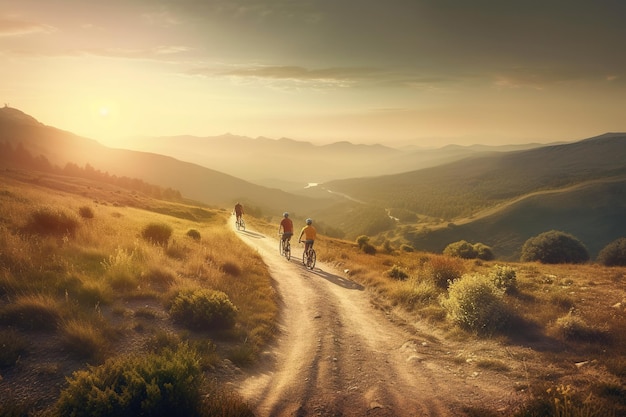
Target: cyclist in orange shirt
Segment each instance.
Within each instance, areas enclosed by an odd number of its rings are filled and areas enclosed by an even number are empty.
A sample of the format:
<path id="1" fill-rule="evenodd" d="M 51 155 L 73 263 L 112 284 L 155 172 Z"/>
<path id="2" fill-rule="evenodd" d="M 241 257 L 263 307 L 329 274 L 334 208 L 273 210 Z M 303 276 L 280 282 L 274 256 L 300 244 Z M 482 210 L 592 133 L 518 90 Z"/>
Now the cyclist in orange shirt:
<path id="1" fill-rule="evenodd" d="M 316 238 L 316 229 L 312 225 L 312 219 L 308 218 L 306 221 L 306 226 L 302 228 L 299 238 L 298 243 L 302 242 L 302 236 L 305 235 L 305 252 L 306 252 L 313 247 L 314 242 Z"/>
<path id="2" fill-rule="evenodd" d="M 284 243 L 285 243 L 290 240 L 293 234 L 293 223 L 291 219 L 289 218 L 289 214 L 290 213 L 286 212 L 282 214 L 284 218 L 283 218 L 279 226 L 279 234 L 280 234 L 282 230 L 282 239 Z"/>

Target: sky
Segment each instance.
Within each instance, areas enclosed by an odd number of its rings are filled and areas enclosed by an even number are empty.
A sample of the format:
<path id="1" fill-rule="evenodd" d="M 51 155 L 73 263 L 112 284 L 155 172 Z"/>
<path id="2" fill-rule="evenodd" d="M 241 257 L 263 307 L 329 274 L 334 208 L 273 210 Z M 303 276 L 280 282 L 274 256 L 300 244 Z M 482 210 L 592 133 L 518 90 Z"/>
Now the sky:
<path id="1" fill-rule="evenodd" d="M 215 136 L 227 133 L 251 137 L 287 138 L 322 143 L 341 141 L 437 147 L 452 143 L 460 145 L 571 141 L 626 129 L 626 1 L 620 0 L 151 0 L 0 0 L 0 96 L 4 102 L 46 124 L 117 147 L 138 136 Z"/>

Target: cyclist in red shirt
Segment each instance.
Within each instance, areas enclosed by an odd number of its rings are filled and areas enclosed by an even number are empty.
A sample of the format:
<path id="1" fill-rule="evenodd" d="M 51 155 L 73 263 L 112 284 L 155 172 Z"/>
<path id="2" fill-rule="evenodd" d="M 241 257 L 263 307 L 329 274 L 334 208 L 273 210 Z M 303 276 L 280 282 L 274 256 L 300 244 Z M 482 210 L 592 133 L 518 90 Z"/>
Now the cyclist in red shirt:
<path id="1" fill-rule="evenodd" d="M 279 234 L 280 234 L 282 230 L 282 239 L 284 243 L 285 243 L 290 240 L 293 234 L 293 224 L 292 220 L 289 218 L 289 214 L 290 213 L 286 212 L 284 213 L 283 214 L 283 218 L 279 226 Z"/>

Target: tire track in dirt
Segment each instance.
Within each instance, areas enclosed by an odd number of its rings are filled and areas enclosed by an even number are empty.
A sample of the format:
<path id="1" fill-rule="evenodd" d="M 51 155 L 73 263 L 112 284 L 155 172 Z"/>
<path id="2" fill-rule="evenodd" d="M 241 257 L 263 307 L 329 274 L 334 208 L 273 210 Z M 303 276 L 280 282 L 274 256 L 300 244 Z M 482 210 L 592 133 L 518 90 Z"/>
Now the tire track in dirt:
<path id="1" fill-rule="evenodd" d="M 282 304 L 277 339 L 262 356 L 258 366 L 233 381 L 234 386 L 251 406 L 258 417 L 354 416 L 413 417 L 465 416 L 462 409 L 465 404 L 500 406 L 506 391 L 503 382 L 486 378 L 472 381 L 459 373 L 450 365 L 451 355 L 447 347 L 418 336 L 411 326 L 396 326 L 383 311 L 374 307 L 363 287 L 347 279 L 329 266 L 318 262 L 314 271 L 306 270 L 301 262 L 302 247 L 292 244 L 292 259 L 288 261 L 278 253 L 278 242 L 254 231 L 235 231 L 244 242 L 257 250 L 269 268 Z"/>

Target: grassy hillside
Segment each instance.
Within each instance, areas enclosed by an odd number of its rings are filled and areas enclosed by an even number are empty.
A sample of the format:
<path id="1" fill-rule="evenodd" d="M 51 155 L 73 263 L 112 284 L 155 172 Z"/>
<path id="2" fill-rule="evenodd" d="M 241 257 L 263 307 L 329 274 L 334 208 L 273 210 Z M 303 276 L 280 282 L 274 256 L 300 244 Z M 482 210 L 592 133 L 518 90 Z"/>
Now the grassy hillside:
<path id="1" fill-rule="evenodd" d="M 481 210 L 503 202 L 536 191 L 561 188 L 589 180 L 626 175 L 626 134 L 608 134 L 575 143 L 550 146 L 529 150 L 466 159 L 448 164 L 421 170 L 390 176 L 333 181 L 323 185 L 330 190 L 346 194 L 353 198 L 381 207 L 406 209 L 421 215 L 448 220 L 472 215 Z"/>
<path id="2" fill-rule="evenodd" d="M 400 232 L 415 248 L 440 253 L 449 243 L 465 240 L 471 242 L 481 242 L 495 249 L 497 259 L 518 260 L 524 243 L 529 238 L 549 230 L 558 230 L 574 235 L 584 243 L 593 259 L 597 256 L 599 251 L 611 242 L 626 235 L 626 179 L 591 182 L 564 190 L 534 194 L 483 217 L 458 223 L 450 223 L 447 227 L 430 229 L 426 228 L 419 229 L 407 227 Z"/>
<path id="3" fill-rule="evenodd" d="M 483 243 L 493 247 L 496 256 L 502 259 L 516 259 L 525 240 L 532 236 L 553 229 L 565 231 L 576 236 L 585 243 L 593 256 L 614 239 L 623 236 L 626 199 L 621 183 L 626 174 L 626 134 L 609 134 L 574 143 L 551 146 L 524 151 L 474 158 L 436 167 L 393 176 L 335 181 L 322 185 L 327 189 L 347 195 L 368 205 L 388 209 L 391 214 L 402 218 L 397 227 L 389 227 L 384 238 L 409 242 L 419 249 L 440 252 L 449 244 L 461 240 Z M 485 212 L 491 212 L 490 216 L 484 217 Z"/>
<path id="4" fill-rule="evenodd" d="M 76 178 L 21 171 L 3 170 L 0 174 L 0 354 L 0 415 L 24 415 L 35 410 L 50 409 L 67 385 L 65 378 L 89 365 L 106 367 L 110 379 L 114 369 L 127 367 L 146 356 L 159 363 L 162 354 L 171 365 L 189 359 L 198 366 L 194 379 L 203 393 L 212 394 L 198 407 L 231 407 L 245 409 L 245 405 L 232 393 L 211 385 L 211 378 L 201 379 L 199 374 L 218 375 L 225 371 L 223 359 L 227 358 L 239 366 L 253 362 L 260 349 L 273 336 L 277 314 L 277 300 L 266 268 L 259 256 L 241 243 L 225 225 L 229 212 L 157 200 L 133 191 L 107 184 Z M 192 377 L 191 368 L 172 370 L 183 378 Z M 212 311 L 211 303 L 223 306 Z M 191 391 L 178 394 L 195 397 Z"/>
<path id="5" fill-rule="evenodd" d="M 3 169 L 0 178 L 0 415 L 69 415 L 69 410 L 86 406 L 75 397 L 94 387 L 101 378 L 111 383 L 124 384 L 117 371 L 132 370 L 136 383 L 159 387 L 165 373 L 179 383 L 181 397 L 201 402 L 199 415 L 252 416 L 242 400 L 220 384 L 236 371 L 223 359 L 227 358 L 241 367 L 256 361 L 260 350 L 274 335 L 279 304 L 263 261 L 225 227 L 229 212 L 161 201 L 118 187 L 77 178 Z M 315 246 L 320 259 L 346 272 L 346 278 L 368 290 L 378 307 L 387 310 L 391 319 L 417 325 L 416 337 L 436 347 L 442 338 L 460 342 L 465 347 L 447 358 L 460 374 L 480 374 L 485 368 L 499 371 L 510 377 L 529 398 L 516 417 L 531 416 L 626 415 L 624 336 L 626 268 L 606 268 L 595 265 L 549 265 L 510 263 L 502 270 L 496 263 L 467 261 L 424 252 L 389 251 L 379 246 L 376 254 L 367 254 L 354 243 L 320 236 Z M 507 286 L 493 293 L 497 300 L 480 306 L 498 304 L 508 320 L 493 327 L 488 314 L 479 328 L 466 328 L 447 301 L 458 297 L 447 280 L 473 280 L 472 275 L 491 276 L 496 270 Z M 185 313 L 185 303 L 201 306 L 207 291 L 224 293 L 222 306 L 235 305 L 237 315 L 221 314 L 218 321 Z M 274 236 L 277 225 L 247 216 L 250 226 Z M 161 412 L 189 405 L 165 397 L 160 406 Z M 554 408 L 565 394 L 571 415 Z M 471 416 L 494 416 L 494 410 L 466 410 Z M 117 399 L 111 390 L 99 394 L 105 399 Z M 497 349 L 490 349 L 480 340 L 492 340 Z M 171 235 L 163 240 L 161 232 L 171 226 Z M 203 394 L 198 398 L 193 395 L 196 388 Z M 138 392 L 138 398 L 144 399 L 147 393 Z M 155 367 L 163 372 L 151 374 Z"/>

